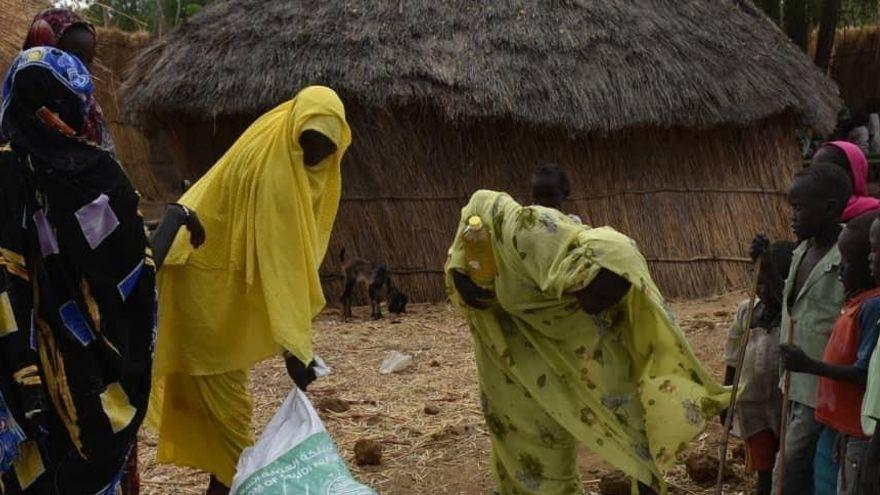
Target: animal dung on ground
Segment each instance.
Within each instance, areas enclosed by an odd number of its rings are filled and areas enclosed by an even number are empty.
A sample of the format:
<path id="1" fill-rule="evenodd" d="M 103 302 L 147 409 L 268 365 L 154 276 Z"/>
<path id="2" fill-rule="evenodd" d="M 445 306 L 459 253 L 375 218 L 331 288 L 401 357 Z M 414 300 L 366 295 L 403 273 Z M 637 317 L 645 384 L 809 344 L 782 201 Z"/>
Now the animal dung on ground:
<path id="1" fill-rule="evenodd" d="M 319 411 L 326 412 L 344 413 L 350 410 L 350 405 L 347 401 L 334 397 L 320 399 L 317 404 L 317 408 Z"/>
<path id="2" fill-rule="evenodd" d="M 366 440 L 362 439 L 357 441 L 354 448 L 355 454 L 355 463 L 359 466 L 379 466 L 382 462 L 382 454 L 383 450 L 382 445 L 374 440 Z"/>
<path id="3" fill-rule="evenodd" d="M 604 495 L 630 495 L 631 491 L 631 480 L 623 473 L 619 471 L 615 471 L 607 474 L 600 479 L 599 488 L 600 493 Z"/>
<path id="4" fill-rule="evenodd" d="M 436 360 L 432 360 L 430 363 L 430 366 L 434 368 L 437 368 L 441 366 L 441 364 L 440 362 Z"/>
<path id="5" fill-rule="evenodd" d="M 440 409 L 438 406 L 429 404 L 424 407 L 424 413 L 428 415 L 436 415 L 440 413 Z"/>
<path id="6" fill-rule="evenodd" d="M 397 351 L 387 351 L 383 357 L 379 372 L 383 375 L 400 372 L 405 370 L 412 366 L 413 357 L 410 355 L 404 354 Z"/>
<path id="7" fill-rule="evenodd" d="M 470 433 L 474 430 L 472 426 L 466 424 L 464 425 L 449 425 L 441 430 L 436 432 L 431 435 L 431 440 L 438 441 L 446 440 L 451 438 L 465 435 Z"/>
<path id="8" fill-rule="evenodd" d="M 715 482 L 717 478 L 719 463 L 718 458 L 708 453 L 703 452 L 701 453 L 692 453 L 686 460 L 685 465 L 688 476 L 696 483 L 702 485 L 707 485 Z"/>

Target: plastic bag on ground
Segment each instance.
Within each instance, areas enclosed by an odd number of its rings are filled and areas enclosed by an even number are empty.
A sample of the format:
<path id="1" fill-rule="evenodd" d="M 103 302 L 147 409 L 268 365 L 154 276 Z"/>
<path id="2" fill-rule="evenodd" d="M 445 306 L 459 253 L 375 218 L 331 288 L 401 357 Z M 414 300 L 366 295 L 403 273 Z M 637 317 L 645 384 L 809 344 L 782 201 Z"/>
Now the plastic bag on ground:
<path id="1" fill-rule="evenodd" d="M 231 495 L 378 495 L 375 491 L 357 482 L 350 473 L 336 446 L 326 431 L 317 413 L 303 392 L 294 388 L 254 445 L 243 452 L 237 466 L 237 470 L 231 490 Z"/>
<path id="2" fill-rule="evenodd" d="M 382 363 L 380 365 L 380 374 L 384 375 L 405 370 L 411 366 L 413 358 L 411 355 L 403 354 L 397 351 L 389 351 L 385 353 Z"/>

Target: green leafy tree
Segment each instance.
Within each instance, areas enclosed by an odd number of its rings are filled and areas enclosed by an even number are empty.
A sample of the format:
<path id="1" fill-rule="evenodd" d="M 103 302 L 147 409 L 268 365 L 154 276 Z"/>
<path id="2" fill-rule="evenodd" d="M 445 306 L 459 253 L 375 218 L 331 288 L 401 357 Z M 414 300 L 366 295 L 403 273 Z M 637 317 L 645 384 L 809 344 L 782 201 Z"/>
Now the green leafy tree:
<path id="1" fill-rule="evenodd" d="M 59 3 L 79 10 L 97 25 L 116 28 L 128 31 L 147 30 L 160 34 L 177 25 L 198 12 L 212 0 L 94 0 L 85 2 L 74 0 L 67 0 Z"/>
<path id="2" fill-rule="evenodd" d="M 829 67 L 837 29 L 843 26 L 858 26 L 880 22 L 880 0 L 755 0 L 757 5 L 776 23 L 784 30 L 793 42 L 804 50 L 808 50 L 811 34 L 814 30 L 818 30 L 816 45 L 815 64 L 826 71 Z"/>

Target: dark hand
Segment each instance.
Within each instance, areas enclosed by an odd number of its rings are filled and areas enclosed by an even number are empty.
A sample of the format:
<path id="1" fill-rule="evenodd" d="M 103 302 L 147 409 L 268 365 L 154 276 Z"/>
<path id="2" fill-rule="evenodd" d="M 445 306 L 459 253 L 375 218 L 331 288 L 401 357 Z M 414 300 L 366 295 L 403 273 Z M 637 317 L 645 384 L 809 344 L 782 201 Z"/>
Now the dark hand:
<path id="1" fill-rule="evenodd" d="M 754 262 L 766 252 L 770 245 L 770 242 L 766 235 L 762 234 L 757 234 L 753 239 L 750 246 L 749 251 L 749 255 L 752 261 Z"/>
<path id="2" fill-rule="evenodd" d="M 314 368 L 316 364 L 314 360 L 307 366 L 289 352 L 284 353 L 285 362 L 288 374 L 300 390 L 305 391 L 310 384 L 316 380 L 316 374 Z"/>
<path id="3" fill-rule="evenodd" d="M 628 292 L 631 287 L 629 281 L 613 272 L 604 268 L 602 268 L 590 284 L 585 288 L 575 293 L 575 295 L 583 310 L 589 314 L 594 315 L 598 314 L 610 308 L 618 303 Z"/>
<path id="4" fill-rule="evenodd" d="M 21 391 L 22 404 L 25 417 L 25 427 L 28 431 L 28 436 L 37 440 L 41 440 L 48 436 L 48 430 L 46 414 L 46 410 L 48 406 L 48 402 L 42 388 L 38 384 L 33 386 L 22 386 Z"/>
<path id="5" fill-rule="evenodd" d="M 184 224 L 190 234 L 190 242 L 193 248 L 198 249 L 206 240 L 206 232 L 195 210 L 188 209 L 188 214 L 186 217 Z"/>
<path id="6" fill-rule="evenodd" d="M 470 279 L 467 275 L 457 272 L 453 272 L 453 281 L 455 288 L 459 295 L 467 305 L 473 308 L 481 310 L 487 309 L 491 306 L 491 302 L 495 297 L 494 293 L 479 286 Z"/>
<path id="7" fill-rule="evenodd" d="M 803 372 L 810 373 L 813 368 L 813 360 L 805 354 L 803 350 L 796 346 L 788 344 L 783 344 L 779 346 L 783 368 L 789 371 L 796 372 Z"/>

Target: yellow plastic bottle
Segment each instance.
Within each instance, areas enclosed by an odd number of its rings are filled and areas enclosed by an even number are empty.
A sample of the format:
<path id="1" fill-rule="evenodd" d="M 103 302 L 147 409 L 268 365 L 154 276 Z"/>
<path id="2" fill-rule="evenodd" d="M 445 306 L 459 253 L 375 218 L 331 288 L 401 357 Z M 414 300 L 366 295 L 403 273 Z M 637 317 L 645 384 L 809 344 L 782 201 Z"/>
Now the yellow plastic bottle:
<path id="1" fill-rule="evenodd" d="M 465 256 L 468 275 L 472 281 L 483 288 L 492 289 L 494 285 L 494 280 L 497 274 L 497 268 L 491 243 L 491 234 L 480 217 L 475 215 L 469 218 L 463 236 Z"/>

